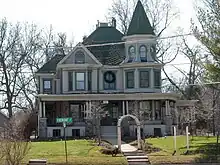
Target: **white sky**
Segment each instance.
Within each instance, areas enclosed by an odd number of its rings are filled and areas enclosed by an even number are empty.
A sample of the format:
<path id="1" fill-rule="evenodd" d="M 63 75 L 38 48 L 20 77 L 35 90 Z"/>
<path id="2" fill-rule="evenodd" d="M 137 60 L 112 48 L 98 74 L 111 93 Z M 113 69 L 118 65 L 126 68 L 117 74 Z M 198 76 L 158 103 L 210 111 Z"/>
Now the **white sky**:
<path id="1" fill-rule="evenodd" d="M 48 27 L 52 24 L 55 31 L 62 32 L 67 32 L 69 39 L 73 37 L 76 43 L 82 40 L 82 36 L 88 35 L 93 31 L 98 20 L 102 21 L 105 20 L 108 10 L 111 5 L 112 0 L 64 0 L 62 1 L 56 0 L 0 0 L 1 8 L 0 13 L 0 17 L 6 17 L 10 21 L 14 22 L 19 21 L 24 21 L 33 22 L 43 27 Z M 190 19 L 193 15 L 193 11 L 192 4 L 193 0 L 174 0 L 175 5 L 179 8 L 181 16 L 180 20 L 176 20 L 175 26 L 171 27 L 170 26 L 170 30 L 175 30 L 177 26 L 184 28 L 187 33 L 190 23 Z"/>

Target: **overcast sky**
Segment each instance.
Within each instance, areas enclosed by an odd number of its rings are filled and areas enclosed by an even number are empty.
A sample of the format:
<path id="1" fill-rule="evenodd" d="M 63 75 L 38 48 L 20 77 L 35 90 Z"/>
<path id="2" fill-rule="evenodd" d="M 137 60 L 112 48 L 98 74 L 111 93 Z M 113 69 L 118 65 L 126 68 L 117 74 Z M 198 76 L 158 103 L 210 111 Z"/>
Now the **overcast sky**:
<path id="1" fill-rule="evenodd" d="M 43 27 L 49 27 L 50 24 L 52 24 L 55 31 L 66 32 L 71 39 L 73 36 L 76 43 L 82 41 L 82 36 L 90 34 L 95 28 L 97 20 L 104 21 L 108 12 L 108 8 L 111 6 L 112 0 L 65 0 L 61 1 L 57 0 L 0 0 L 1 8 L 0 13 L 0 17 L 6 17 L 10 21 L 16 22 L 17 21 L 24 21 L 33 22 Z M 186 30 L 184 31 L 188 31 L 189 25 L 189 21 L 193 14 L 193 9 L 192 4 L 193 0 L 174 0 L 175 5 L 179 8 L 180 12 L 180 19 L 175 21 L 175 26 L 169 28 L 173 31 L 178 25 Z"/>

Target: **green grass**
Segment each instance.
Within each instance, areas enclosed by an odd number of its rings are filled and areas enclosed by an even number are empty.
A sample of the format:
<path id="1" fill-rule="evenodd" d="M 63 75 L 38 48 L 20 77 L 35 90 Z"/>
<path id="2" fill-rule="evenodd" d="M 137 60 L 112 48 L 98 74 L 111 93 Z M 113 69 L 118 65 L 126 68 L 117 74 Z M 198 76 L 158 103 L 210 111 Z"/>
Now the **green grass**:
<path id="1" fill-rule="evenodd" d="M 100 147 L 96 146 L 92 141 L 82 140 L 69 140 L 71 141 L 67 141 L 68 159 L 68 163 L 72 165 L 126 165 L 127 163 L 124 157 L 121 156 L 113 157 L 110 155 L 104 155 L 99 152 L 100 148 Z M 54 142 L 32 142 L 31 145 L 31 149 L 29 153 L 25 158 L 24 162 L 26 163 L 30 159 L 47 159 L 48 163 L 65 164 L 65 156 L 64 141 L 58 141 Z"/>
<path id="2" fill-rule="evenodd" d="M 155 147 L 160 149 L 160 151 L 158 152 L 153 152 L 147 155 L 149 155 L 149 157 L 150 161 L 154 164 L 167 163 L 178 163 L 199 162 L 206 162 L 215 161 L 212 159 L 216 158 L 216 144 L 215 146 L 216 141 L 216 137 L 194 137 L 190 137 L 190 143 L 189 153 L 188 155 L 184 155 L 187 149 L 186 148 L 186 137 L 184 136 L 178 136 L 177 139 L 177 151 L 174 157 L 172 154 L 174 150 L 174 142 L 173 137 L 162 138 L 158 138 L 146 139 L 146 142 L 153 145 L 150 147 Z"/>

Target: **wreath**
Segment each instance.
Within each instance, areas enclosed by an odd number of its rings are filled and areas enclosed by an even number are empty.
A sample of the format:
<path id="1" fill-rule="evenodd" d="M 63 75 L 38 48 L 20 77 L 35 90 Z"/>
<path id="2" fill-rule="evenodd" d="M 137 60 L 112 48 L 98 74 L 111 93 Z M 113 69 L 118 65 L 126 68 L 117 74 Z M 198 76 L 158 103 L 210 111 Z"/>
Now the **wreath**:
<path id="1" fill-rule="evenodd" d="M 111 83 L 115 82 L 116 78 L 115 73 L 111 71 L 108 71 L 104 73 L 104 78 L 105 82 L 110 83 Z M 108 75 L 111 75 L 111 79 L 109 81 Z"/>

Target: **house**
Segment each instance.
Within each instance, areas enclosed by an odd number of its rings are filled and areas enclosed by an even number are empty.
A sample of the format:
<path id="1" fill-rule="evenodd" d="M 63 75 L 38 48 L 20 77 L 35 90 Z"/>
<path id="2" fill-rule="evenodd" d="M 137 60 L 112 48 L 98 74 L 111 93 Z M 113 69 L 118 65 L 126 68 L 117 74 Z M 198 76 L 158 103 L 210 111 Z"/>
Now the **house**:
<path id="1" fill-rule="evenodd" d="M 176 125 L 175 111 L 178 98 L 178 94 L 168 93 L 162 93 L 161 88 L 161 68 L 164 66 L 156 60 L 156 47 L 157 39 L 148 19 L 142 4 L 138 1 L 130 24 L 126 36 L 116 29 L 116 21 L 113 17 L 111 25 L 99 22 L 95 30 L 72 50 L 67 56 L 57 54 L 37 71 L 36 75 L 39 81 L 39 93 L 37 96 L 39 103 L 39 136 L 43 138 L 63 136 L 63 132 L 62 123 L 56 123 L 56 118 L 61 118 L 70 117 L 74 121 L 68 125 L 66 135 L 71 137 L 80 136 L 91 136 L 93 128 L 92 122 L 94 117 L 93 107 L 101 104 L 108 104 L 105 107 L 105 112 L 101 117 L 101 127 L 100 131 L 102 136 L 116 136 L 117 122 L 120 117 L 127 114 L 135 114 L 142 121 L 142 132 L 146 135 L 158 135 L 171 134 L 173 125 Z M 123 135 L 134 136 L 136 131 L 135 123 L 129 120 L 123 124 Z"/>

